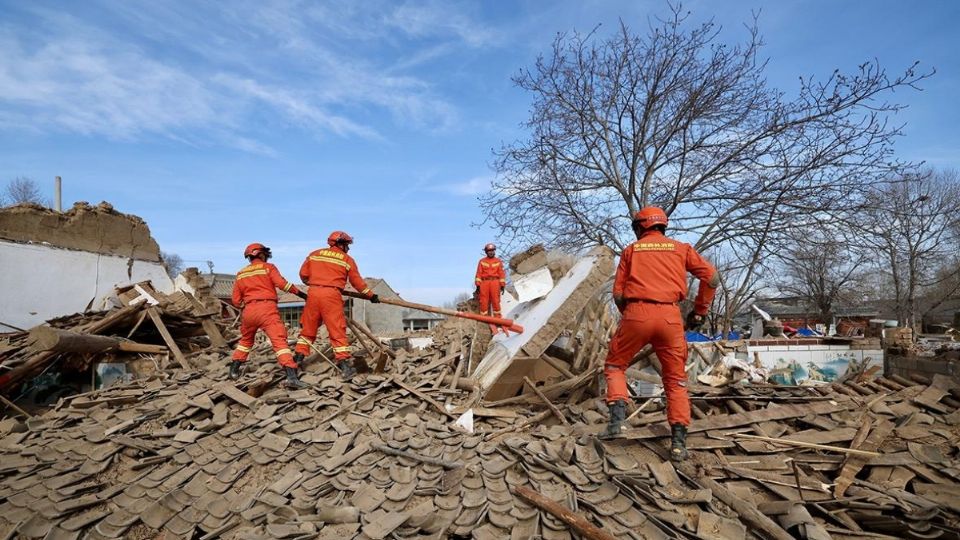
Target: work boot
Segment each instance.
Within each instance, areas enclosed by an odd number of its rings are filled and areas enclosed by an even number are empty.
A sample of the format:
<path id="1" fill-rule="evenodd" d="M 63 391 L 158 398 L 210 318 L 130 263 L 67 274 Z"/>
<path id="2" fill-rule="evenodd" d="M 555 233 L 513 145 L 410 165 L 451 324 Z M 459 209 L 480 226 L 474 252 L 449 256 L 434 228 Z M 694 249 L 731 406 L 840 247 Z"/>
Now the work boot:
<path id="1" fill-rule="evenodd" d="M 296 363 L 299 370 L 303 371 L 304 367 L 303 365 L 305 358 L 303 354 L 301 353 L 296 353 L 292 356 L 295 363 Z"/>
<path id="2" fill-rule="evenodd" d="M 348 381 L 352 379 L 357 373 L 357 371 L 349 360 L 343 360 L 338 364 L 341 374 L 343 380 Z"/>
<path id="3" fill-rule="evenodd" d="M 626 412 L 626 405 L 624 400 L 618 400 L 608 405 L 609 413 L 610 417 L 608 426 L 603 434 L 603 438 L 611 438 L 619 436 L 622 430 L 622 426 L 625 420 Z"/>
<path id="4" fill-rule="evenodd" d="M 284 371 L 286 375 L 283 385 L 287 388 L 292 389 L 299 389 L 306 388 L 309 386 L 307 384 L 299 380 L 297 376 L 296 368 L 288 367 L 284 367 Z"/>
<path id="5" fill-rule="evenodd" d="M 679 424 L 675 424 L 671 426 L 672 436 L 670 454 L 670 459 L 677 462 L 684 461 L 689 456 L 685 444 L 687 430 L 686 426 Z"/>
<path id="6" fill-rule="evenodd" d="M 241 371 L 242 363 L 235 360 L 231 362 L 229 370 L 229 380 L 236 380 L 239 378 Z"/>

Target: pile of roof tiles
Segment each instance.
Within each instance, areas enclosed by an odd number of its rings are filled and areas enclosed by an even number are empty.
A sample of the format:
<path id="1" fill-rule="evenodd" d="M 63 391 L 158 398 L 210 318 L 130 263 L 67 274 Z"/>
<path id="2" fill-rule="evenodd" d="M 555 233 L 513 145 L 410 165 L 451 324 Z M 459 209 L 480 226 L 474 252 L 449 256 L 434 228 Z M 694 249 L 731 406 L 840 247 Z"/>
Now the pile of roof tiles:
<path id="1" fill-rule="evenodd" d="M 763 386 L 693 387 L 695 418 L 690 434 L 691 460 L 677 467 L 663 459 L 667 433 L 661 403 L 640 410 L 622 440 L 598 440 L 607 412 L 595 397 L 573 404 L 552 398 L 566 425 L 535 398 L 522 407 L 481 408 L 478 394 L 441 384 L 456 358 L 442 349 L 396 359 L 383 374 L 366 374 L 344 383 L 322 358 L 311 363 L 302 378 L 311 387 L 289 393 L 272 384 L 281 377 L 266 347 L 259 348 L 244 376 L 233 384 L 226 378 L 226 357 L 205 371 L 168 370 L 148 379 L 63 399 L 42 417 L 0 420 L 0 538 L 372 538 L 575 538 L 566 521 L 515 494 L 527 486 L 601 529 L 604 538 L 956 538 L 960 527 L 960 411 L 953 381 L 865 380 L 815 388 Z M 463 410 L 477 411 L 473 434 L 453 424 Z"/>

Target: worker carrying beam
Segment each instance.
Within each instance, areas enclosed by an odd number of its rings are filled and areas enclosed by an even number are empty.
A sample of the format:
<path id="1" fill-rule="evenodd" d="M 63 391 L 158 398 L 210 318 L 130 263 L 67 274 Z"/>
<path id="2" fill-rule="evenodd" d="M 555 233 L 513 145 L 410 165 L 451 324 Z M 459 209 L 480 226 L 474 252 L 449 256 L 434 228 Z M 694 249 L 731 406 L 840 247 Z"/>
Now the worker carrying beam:
<path id="1" fill-rule="evenodd" d="M 720 283 L 718 272 L 691 245 L 664 236 L 668 221 L 665 211 L 656 207 L 645 207 L 635 214 L 631 224 L 638 240 L 623 249 L 616 274 L 613 291 L 614 300 L 622 315 L 622 320 L 610 343 L 604 369 L 607 385 L 607 400 L 611 419 L 604 435 L 612 437 L 620 433 L 625 417 L 628 394 L 625 372 L 634 356 L 647 344 L 651 344 L 662 366 L 662 379 L 667 401 L 667 419 L 672 431 L 671 460 L 681 461 L 687 458 L 685 443 L 687 428 L 691 421 L 690 402 L 686 386 L 685 364 L 687 359 L 687 346 L 679 304 L 687 295 L 687 271 L 699 278 L 700 284 L 693 309 L 686 319 L 687 329 L 696 329 L 702 324 Z"/>
<path id="2" fill-rule="evenodd" d="M 277 289 L 292 293 L 305 299 L 307 295 L 285 279 L 273 264 L 267 262 L 272 256 L 270 249 L 262 244 L 254 243 L 246 247 L 243 254 L 250 264 L 238 272 L 232 292 L 232 303 L 242 309 L 241 329 L 241 338 L 233 355 L 229 375 L 231 379 L 238 379 L 242 364 L 246 361 L 253 346 L 258 329 L 263 329 L 271 342 L 279 363 L 284 369 L 286 377 L 284 384 L 292 389 L 307 386 L 297 378 L 297 366 L 287 342 L 287 331 L 281 319 L 278 309 Z"/>
<path id="3" fill-rule="evenodd" d="M 320 323 L 326 326 L 336 362 L 345 380 L 352 378 L 357 372 L 349 361 L 351 357 L 342 293 L 348 281 L 362 295 L 374 303 L 379 303 L 379 297 L 373 293 L 361 276 L 355 260 L 347 254 L 354 239 L 344 231 L 333 231 L 328 238 L 328 247 L 316 250 L 309 254 L 300 269 L 301 280 L 309 286 L 307 299 L 301 320 L 301 331 L 293 359 L 299 364 L 308 355 L 317 335 Z"/>
<path id="4" fill-rule="evenodd" d="M 492 309 L 492 316 L 501 318 L 500 298 L 506 287 L 506 275 L 503 263 L 496 255 L 496 246 L 492 243 L 487 243 L 484 248 L 485 255 L 478 263 L 475 278 L 476 289 L 475 294 L 478 298 L 480 314 L 489 315 Z"/>

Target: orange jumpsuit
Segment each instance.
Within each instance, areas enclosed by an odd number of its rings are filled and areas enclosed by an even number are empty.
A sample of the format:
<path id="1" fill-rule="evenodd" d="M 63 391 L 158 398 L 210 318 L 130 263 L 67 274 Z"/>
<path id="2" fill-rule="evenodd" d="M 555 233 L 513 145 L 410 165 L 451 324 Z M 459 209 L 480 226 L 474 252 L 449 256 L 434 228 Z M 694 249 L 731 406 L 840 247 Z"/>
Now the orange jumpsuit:
<path id="1" fill-rule="evenodd" d="M 233 360 L 245 362 L 253 345 L 258 329 L 263 329 L 270 340 L 280 365 L 284 367 L 297 367 L 287 343 L 287 330 L 281 320 L 277 305 L 277 288 L 297 295 L 300 291 L 292 284 L 285 280 L 273 264 L 257 261 L 239 271 L 232 292 L 232 302 L 235 306 L 242 307 L 241 338 L 233 355 Z"/>
<path id="2" fill-rule="evenodd" d="M 316 338 L 320 324 L 326 325 L 335 357 L 339 362 L 350 358 L 350 346 L 347 338 L 346 325 L 342 292 L 348 280 L 353 287 L 362 294 L 372 298 L 373 294 L 359 273 L 354 259 L 337 246 L 315 250 L 307 257 L 300 269 L 300 276 L 303 282 L 309 285 L 308 296 L 301 320 L 301 334 L 296 346 L 296 352 L 306 356 L 310 354 L 310 349 Z"/>
<path id="3" fill-rule="evenodd" d="M 687 346 L 678 302 L 687 297 L 686 273 L 690 272 L 701 281 L 693 310 L 698 314 L 705 316 L 717 290 L 710 283 L 714 278 L 717 270 L 688 244 L 674 240 L 655 230 L 650 230 L 624 249 L 617 269 L 613 291 L 615 298 L 622 298 L 625 304 L 620 325 L 610 344 L 605 364 L 608 403 L 629 399 L 625 371 L 633 357 L 647 344 L 651 344 L 662 366 L 662 379 L 667 399 L 667 415 L 669 424 L 690 425 L 690 403 L 686 387 L 685 363 L 687 358 Z"/>
<path id="4" fill-rule="evenodd" d="M 486 315 L 492 307 L 493 317 L 501 317 L 500 301 L 501 295 L 501 288 L 505 287 L 506 281 L 506 276 L 503 263 L 498 257 L 483 257 L 478 263 L 475 278 L 475 282 L 479 289 L 479 305 L 480 313 Z"/>

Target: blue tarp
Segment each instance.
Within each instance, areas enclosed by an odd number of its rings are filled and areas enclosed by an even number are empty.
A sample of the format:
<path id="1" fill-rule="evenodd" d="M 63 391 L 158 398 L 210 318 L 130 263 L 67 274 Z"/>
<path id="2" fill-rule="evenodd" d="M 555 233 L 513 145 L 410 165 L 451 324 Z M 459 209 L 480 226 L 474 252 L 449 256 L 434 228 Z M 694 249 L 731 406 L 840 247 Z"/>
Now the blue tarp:
<path id="1" fill-rule="evenodd" d="M 821 336 L 823 335 L 816 331 L 806 327 L 802 327 L 797 330 L 796 335 L 801 336 L 808 337 L 812 337 Z"/>
<path id="2" fill-rule="evenodd" d="M 712 341 L 711 338 L 699 332 L 686 331 L 685 334 L 687 342 L 707 342 Z"/>
<path id="3" fill-rule="evenodd" d="M 727 339 L 728 340 L 734 340 L 741 339 L 740 333 L 733 331 L 728 333 L 726 337 L 722 334 L 718 334 L 712 337 L 706 335 L 702 333 L 698 332 L 686 331 L 685 336 L 687 342 L 707 342 Z"/>

